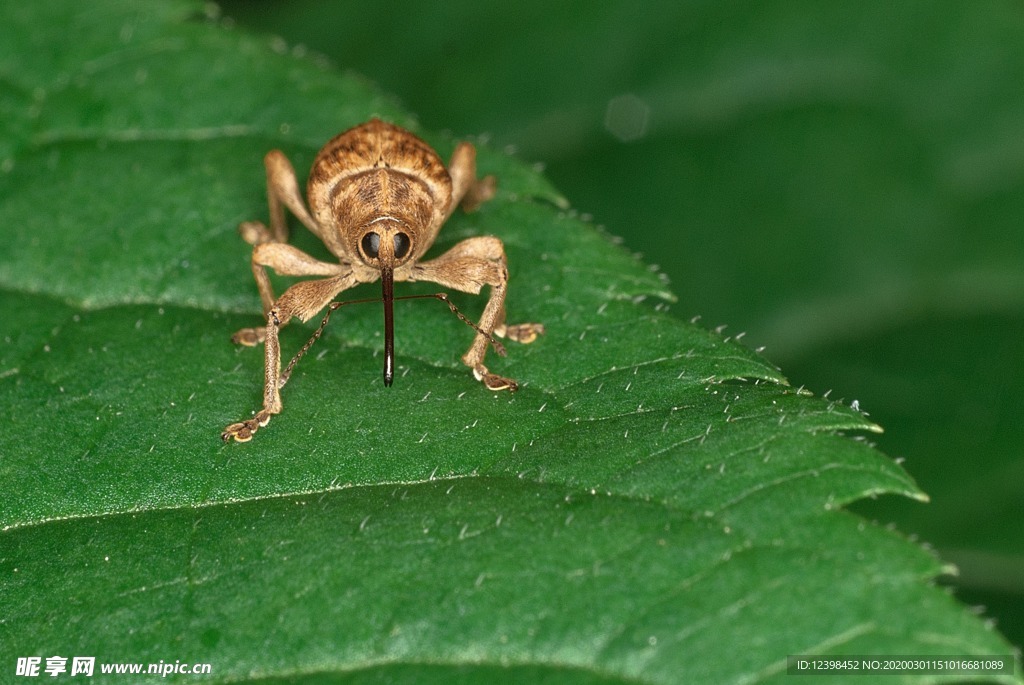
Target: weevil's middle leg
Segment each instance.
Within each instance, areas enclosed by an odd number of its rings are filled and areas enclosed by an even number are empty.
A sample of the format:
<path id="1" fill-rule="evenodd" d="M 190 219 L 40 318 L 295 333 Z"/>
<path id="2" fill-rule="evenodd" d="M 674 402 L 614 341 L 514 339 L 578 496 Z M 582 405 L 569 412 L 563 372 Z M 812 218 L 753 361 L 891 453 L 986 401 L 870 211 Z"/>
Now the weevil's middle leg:
<path id="1" fill-rule="evenodd" d="M 512 340 L 522 344 L 528 344 L 534 342 L 538 336 L 546 333 L 543 324 L 536 323 L 514 324 L 510 325 L 502 323 L 493 330 L 494 335 Z"/>
<path id="2" fill-rule="evenodd" d="M 264 317 L 268 315 L 274 301 L 273 289 L 264 266 L 257 261 L 257 253 L 255 246 L 275 242 L 275 238 L 271 231 L 262 222 L 254 221 L 240 223 L 238 228 L 240 236 L 248 243 L 254 246 L 251 264 L 252 273 L 256 282 L 261 299 Z M 255 346 L 263 342 L 266 337 L 266 327 L 250 327 L 241 329 L 232 335 L 232 343 L 248 346 Z"/>

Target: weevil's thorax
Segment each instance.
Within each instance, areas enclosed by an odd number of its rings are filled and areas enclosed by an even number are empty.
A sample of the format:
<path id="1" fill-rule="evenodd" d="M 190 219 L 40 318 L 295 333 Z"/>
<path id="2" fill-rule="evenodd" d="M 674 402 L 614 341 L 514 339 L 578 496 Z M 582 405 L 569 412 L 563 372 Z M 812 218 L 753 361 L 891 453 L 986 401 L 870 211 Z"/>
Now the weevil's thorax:
<path id="1" fill-rule="evenodd" d="M 446 215 L 451 199 L 451 179 L 439 157 L 426 143 L 408 132 L 376 119 L 334 137 L 319 153 L 313 163 L 307 187 L 307 194 L 312 213 L 323 230 L 322 240 L 333 253 L 355 263 L 372 267 L 376 266 L 376 256 L 367 258 L 381 249 L 393 255 L 396 268 L 417 260 L 431 245 Z"/>

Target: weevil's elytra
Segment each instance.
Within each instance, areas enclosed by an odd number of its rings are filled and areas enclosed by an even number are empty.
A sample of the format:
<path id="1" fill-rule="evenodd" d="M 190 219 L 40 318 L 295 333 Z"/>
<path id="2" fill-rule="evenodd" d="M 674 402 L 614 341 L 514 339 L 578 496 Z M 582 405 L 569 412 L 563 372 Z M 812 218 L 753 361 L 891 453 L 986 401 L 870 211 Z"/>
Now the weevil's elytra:
<path id="1" fill-rule="evenodd" d="M 374 120 L 363 126 L 342 133 L 327 143 L 314 160 L 307 186 L 307 193 L 312 214 L 320 225 L 338 224 L 339 230 L 323 240 L 335 255 L 341 256 L 340 252 L 355 253 L 356 244 L 332 244 L 332 239 L 353 241 L 359 238 L 359 231 L 351 229 L 391 217 L 408 226 L 429 227 L 433 231 L 416 242 L 418 251 L 409 254 L 409 259 L 416 259 L 428 249 L 447 216 L 452 202 L 452 180 L 442 161 L 426 143 L 400 128 Z M 470 147 L 470 161 L 475 182 L 475 151 Z M 493 180 L 490 187 L 493 194 Z"/>
<path id="2" fill-rule="evenodd" d="M 266 327 L 241 329 L 233 337 L 234 342 L 251 346 L 265 342 L 264 407 L 251 419 L 226 426 L 221 438 L 245 442 L 282 409 L 280 391 L 282 380 L 279 329 L 294 316 L 306 321 L 328 306 L 337 294 L 360 283 L 381 281 L 384 316 L 384 384 L 391 385 L 394 377 L 393 284 L 397 281 L 426 281 L 477 295 L 486 284 L 491 290 L 474 339 L 462 360 L 489 390 L 517 389 L 515 381 L 490 372 L 482 363 L 493 334 L 528 344 L 544 331 L 542 324 L 505 325 L 504 302 L 508 277 L 504 247 L 499 239 L 489 236 L 467 238 L 433 260 L 420 261 L 434 241 L 440 228 L 459 204 L 468 212 L 494 196 L 494 177 L 476 178 L 474 146 L 466 142 L 458 145 L 447 168 L 429 145 L 406 130 L 375 119 L 337 135 L 320 150 L 313 162 L 307 186 L 308 212 L 301 196 L 294 169 L 282 152 L 273 149 L 265 156 L 271 228 L 259 222 L 245 222 L 238 227 L 243 238 L 253 246 L 252 269 L 263 304 Z M 313 232 L 337 259 L 337 263 L 322 262 L 288 244 L 285 207 Z M 275 299 L 266 267 L 282 275 L 321 277 L 292 285 Z"/>

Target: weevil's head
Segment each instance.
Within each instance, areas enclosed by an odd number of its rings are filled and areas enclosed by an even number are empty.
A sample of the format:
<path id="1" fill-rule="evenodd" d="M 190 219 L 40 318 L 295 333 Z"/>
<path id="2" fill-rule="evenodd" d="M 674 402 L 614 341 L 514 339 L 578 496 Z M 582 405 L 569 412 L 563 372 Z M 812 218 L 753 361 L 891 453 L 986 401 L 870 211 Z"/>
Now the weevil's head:
<path id="1" fill-rule="evenodd" d="M 392 216 L 385 216 L 376 219 L 366 225 L 358 245 L 359 258 L 367 265 L 380 271 L 384 314 L 385 339 L 384 382 L 386 386 L 392 386 L 394 375 L 393 290 L 394 270 L 408 261 L 412 254 L 412 238 L 406 222 Z"/>
<path id="2" fill-rule="evenodd" d="M 361 260 L 367 265 L 383 272 L 388 269 L 392 270 L 404 264 L 412 253 L 412 237 L 405 221 L 391 216 L 379 217 L 366 225 L 358 244 L 358 253 Z"/>

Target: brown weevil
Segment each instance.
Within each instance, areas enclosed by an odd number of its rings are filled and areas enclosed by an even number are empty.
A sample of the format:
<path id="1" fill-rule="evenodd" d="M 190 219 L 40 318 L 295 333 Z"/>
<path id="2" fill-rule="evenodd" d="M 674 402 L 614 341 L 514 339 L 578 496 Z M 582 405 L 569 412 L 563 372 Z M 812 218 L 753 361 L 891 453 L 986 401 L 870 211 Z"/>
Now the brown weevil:
<path id="1" fill-rule="evenodd" d="M 420 138 L 397 126 L 374 119 L 333 137 L 314 158 L 307 186 L 308 211 L 301 197 L 293 167 L 281 151 L 272 149 L 265 157 L 271 228 L 259 222 L 244 222 L 238 227 L 243 238 L 254 246 L 251 263 L 266 318 L 266 327 L 240 329 L 231 340 L 250 347 L 265 342 L 265 381 L 263 407 L 250 419 L 229 425 L 222 431 L 222 439 L 245 442 L 283 408 L 279 391 L 287 377 L 282 378 L 279 331 L 293 316 L 306 321 L 330 305 L 335 295 L 358 284 L 381 280 L 384 315 L 384 384 L 390 386 L 394 380 L 393 284 L 397 281 L 425 281 L 477 295 L 486 284 L 492 288 L 473 341 L 461 360 L 488 389 L 516 391 L 517 382 L 490 372 L 482 362 L 494 335 L 529 344 L 545 331 L 541 324 L 506 325 L 504 307 L 508 275 L 503 243 L 493 236 L 468 237 L 434 260 L 420 261 L 458 204 L 468 212 L 495 195 L 494 177 L 476 178 L 475 148 L 467 142 L 457 145 L 447 170 L 436 152 Z M 337 263 L 322 262 L 288 244 L 286 207 L 339 259 Z M 322 277 L 293 284 L 275 299 L 266 267 L 282 275 Z"/>

